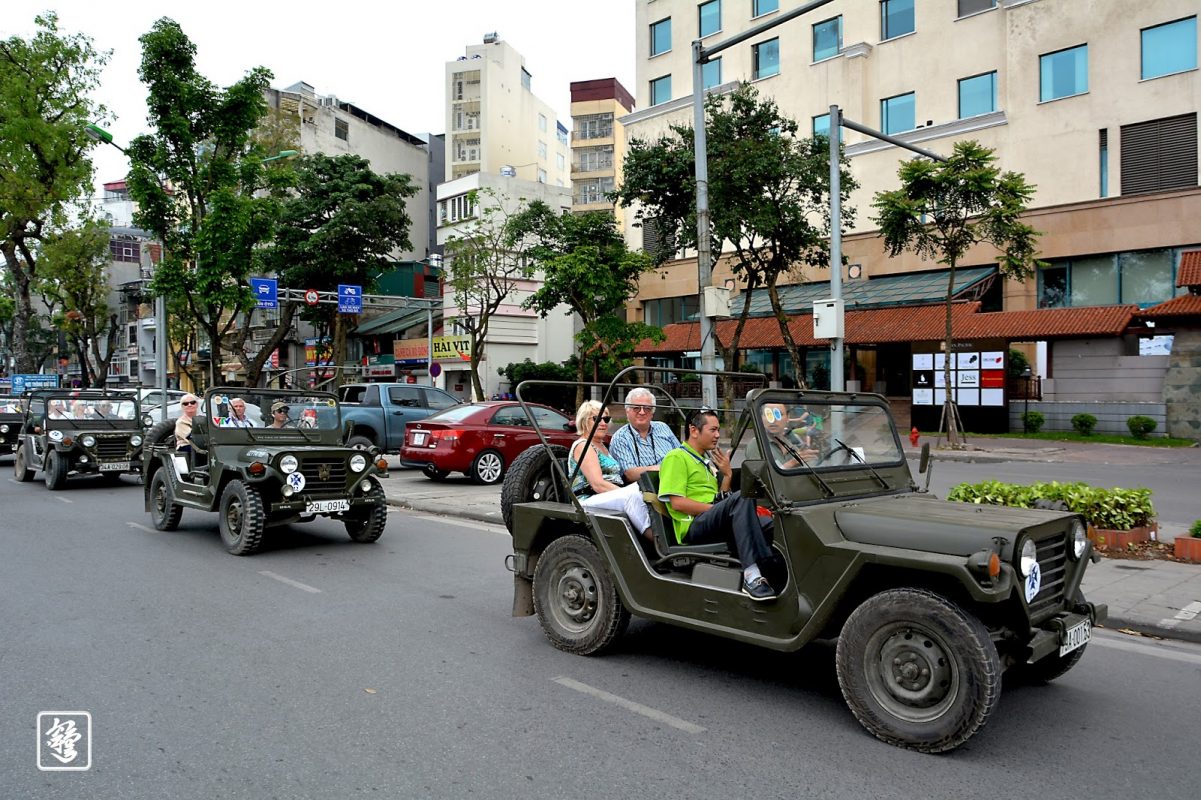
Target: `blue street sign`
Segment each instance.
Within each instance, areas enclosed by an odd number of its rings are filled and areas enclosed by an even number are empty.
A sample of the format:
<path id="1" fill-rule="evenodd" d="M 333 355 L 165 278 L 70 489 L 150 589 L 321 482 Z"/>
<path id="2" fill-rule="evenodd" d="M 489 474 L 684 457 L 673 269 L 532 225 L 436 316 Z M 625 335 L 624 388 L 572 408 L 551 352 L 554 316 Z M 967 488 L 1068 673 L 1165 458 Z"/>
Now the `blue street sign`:
<path id="1" fill-rule="evenodd" d="M 59 388 L 59 377 L 55 375 L 31 374 L 13 374 L 12 379 L 12 394 L 18 396 L 28 390 L 46 388 Z"/>
<path id="2" fill-rule="evenodd" d="M 357 314 L 362 313 L 362 293 L 361 286 L 353 285 L 338 285 L 338 313 Z"/>
<path id="3" fill-rule="evenodd" d="M 276 279 L 264 278 L 250 278 L 250 283 L 256 299 L 258 308 L 265 309 L 275 309 L 279 307 L 278 302 L 278 287 Z"/>

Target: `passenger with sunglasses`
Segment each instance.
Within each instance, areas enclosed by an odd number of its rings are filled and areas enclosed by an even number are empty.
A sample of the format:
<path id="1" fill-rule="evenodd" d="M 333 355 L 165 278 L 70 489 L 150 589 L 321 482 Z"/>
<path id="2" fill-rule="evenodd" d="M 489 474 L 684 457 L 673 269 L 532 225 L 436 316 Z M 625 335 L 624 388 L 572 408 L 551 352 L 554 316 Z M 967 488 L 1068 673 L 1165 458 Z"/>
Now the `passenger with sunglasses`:
<path id="1" fill-rule="evenodd" d="M 681 444 L 668 425 L 653 419 L 655 408 L 654 394 L 646 387 L 636 387 L 628 392 L 625 399 L 625 406 L 628 422 L 613 435 L 610 447 L 613 456 L 620 465 L 626 483 L 635 484 L 644 472 L 657 471 L 664 457 Z"/>
<path id="2" fill-rule="evenodd" d="M 584 401 L 578 410 L 575 418 L 577 429 L 584 437 L 573 443 L 569 451 L 568 464 L 569 475 L 576 472 L 577 463 L 582 465 L 572 484 L 572 492 L 579 498 L 582 505 L 591 510 L 624 513 L 633 525 L 636 532 L 650 540 L 652 535 L 649 512 L 637 483 L 624 483 L 619 465 L 603 442 L 612 416 L 596 400 Z M 589 442 L 588 435 L 595 425 L 595 431 Z"/>
<path id="3" fill-rule="evenodd" d="M 180 401 L 181 407 L 181 416 L 177 419 L 174 432 L 176 440 L 176 451 L 188 452 L 192 450 L 192 445 L 190 439 L 192 433 L 193 423 L 198 411 L 198 398 L 193 394 L 189 393 L 182 396 Z"/>

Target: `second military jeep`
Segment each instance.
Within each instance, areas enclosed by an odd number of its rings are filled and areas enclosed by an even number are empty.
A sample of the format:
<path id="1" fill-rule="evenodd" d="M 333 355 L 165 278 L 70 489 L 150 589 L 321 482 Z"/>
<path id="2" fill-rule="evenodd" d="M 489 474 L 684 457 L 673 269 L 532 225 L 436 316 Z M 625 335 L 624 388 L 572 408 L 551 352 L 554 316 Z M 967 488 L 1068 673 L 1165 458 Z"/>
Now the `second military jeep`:
<path id="1" fill-rule="evenodd" d="M 514 615 L 536 614 L 548 639 L 558 648 L 580 654 L 598 654 L 613 646 L 633 615 L 781 651 L 794 651 L 816 639 L 837 638 L 836 671 L 846 703 L 868 732 L 891 744 L 924 752 L 943 752 L 959 746 L 982 727 L 998 702 L 1006 669 L 1035 682 L 1047 682 L 1070 670 L 1082 656 L 1094 625 L 1107 617 L 1107 607 L 1085 601 L 1080 584 L 1092 553 L 1082 518 L 1072 513 L 944 502 L 915 485 L 885 398 L 874 394 L 758 389 L 751 391 L 730 437 L 731 451 L 742 457 L 733 484 L 772 517 L 774 559 L 763 568 L 779 597 L 760 603 L 742 591 L 742 570 L 731 545 L 678 545 L 651 472 L 641 478 L 652 521 L 653 543 L 636 534 L 623 515 L 589 513 L 572 497 L 560 452 L 530 450 L 510 471 L 503 496 L 513 540 Z M 611 414 L 621 413 L 620 397 L 606 404 Z M 922 470 L 928 467 L 929 448 L 922 450 Z"/>
<path id="2" fill-rule="evenodd" d="M 20 397 L 4 395 L 0 395 L 0 455 L 14 454 L 24 418 L 25 399 Z"/>
<path id="3" fill-rule="evenodd" d="M 26 396 L 15 449 L 14 470 L 16 481 L 29 482 L 40 469 L 43 473 L 47 489 L 57 491 L 66 487 L 68 477 L 74 475 L 98 475 L 115 482 L 121 474 L 140 474 L 143 439 L 137 398 L 94 390 L 43 389 L 33 391 Z"/>
<path id="4" fill-rule="evenodd" d="M 287 391 L 219 387 L 207 391 L 189 428 L 177 428 L 177 419 L 158 423 L 150 430 L 145 458 L 145 507 L 156 530 L 175 530 L 185 509 L 217 513 L 221 538 L 230 554 L 249 555 L 260 549 L 265 529 L 324 516 L 342 521 L 352 541 L 368 543 L 378 540 L 387 523 L 386 497 L 379 479 L 387 476 L 387 465 L 378 452 L 348 446 L 338 403 L 333 394 L 314 391 Z M 237 414 L 240 408 L 254 409 L 248 417 Z M 177 432 L 187 437 L 177 440 Z"/>

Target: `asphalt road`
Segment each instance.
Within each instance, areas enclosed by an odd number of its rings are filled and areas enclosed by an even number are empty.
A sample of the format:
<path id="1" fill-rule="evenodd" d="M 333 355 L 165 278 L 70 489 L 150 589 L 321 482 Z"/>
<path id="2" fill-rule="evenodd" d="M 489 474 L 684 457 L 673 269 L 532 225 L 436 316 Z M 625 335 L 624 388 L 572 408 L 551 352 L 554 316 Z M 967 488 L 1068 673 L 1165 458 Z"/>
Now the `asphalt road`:
<path id="1" fill-rule="evenodd" d="M 1196 798 L 1197 741 L 1201 741 L 1201 647 L 1099 633 L 1079 666 L 1050 688 L 1009 687 L 985 730 L 952 755 L 922 756 L 879 743 L 862 730 L 841 701 L 828 643 L 786 656 L 664 626 L 635 622 L 615 654 L 589 660 L 550 648 L 533 618 L 510 618 L 511 578 L 502 565 L 509 538 L 497 528 L 397 512 L 376 545 L 356 545 L 334 523 L 318 522 L 277 533 L 259 556 L 238 559 L 223 552 L 212 516 L 186 512 L 178 533 L 152 532 L 135 484 L 112 488 L 77 482 L 60 494 L 12 482 L 6 469 L 0 483 L 0 797 L 178 798 L 521 797 L 743 797 L 898 798 L 929 797 Z M 40 772 L 36 767 L 36 714 L 71 709 L 91 713 L 93 765 L 88 772 Z"/>

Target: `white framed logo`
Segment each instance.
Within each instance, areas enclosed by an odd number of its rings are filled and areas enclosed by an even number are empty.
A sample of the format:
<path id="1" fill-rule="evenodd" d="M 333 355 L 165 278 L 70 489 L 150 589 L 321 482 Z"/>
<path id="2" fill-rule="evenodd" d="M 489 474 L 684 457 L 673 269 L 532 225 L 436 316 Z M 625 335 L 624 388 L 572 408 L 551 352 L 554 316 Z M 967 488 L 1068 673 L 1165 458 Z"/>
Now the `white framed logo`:
<path id="1" fill-rule="evenodd" d="M 87 771 L 91 768 L 92 720 L 90 713 L 85 711 L 44 711 L 37 714 L 37 768 L 42 771 Z"/>

